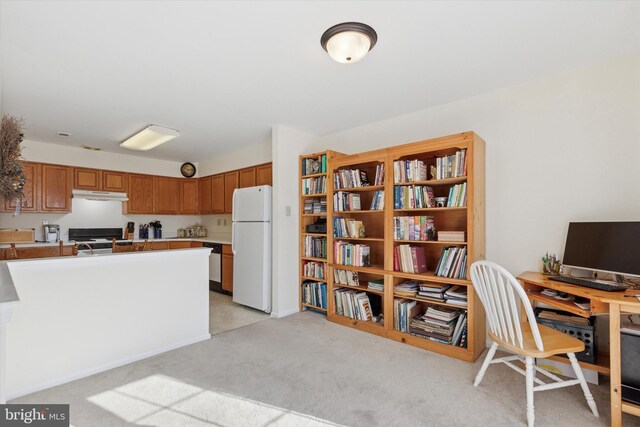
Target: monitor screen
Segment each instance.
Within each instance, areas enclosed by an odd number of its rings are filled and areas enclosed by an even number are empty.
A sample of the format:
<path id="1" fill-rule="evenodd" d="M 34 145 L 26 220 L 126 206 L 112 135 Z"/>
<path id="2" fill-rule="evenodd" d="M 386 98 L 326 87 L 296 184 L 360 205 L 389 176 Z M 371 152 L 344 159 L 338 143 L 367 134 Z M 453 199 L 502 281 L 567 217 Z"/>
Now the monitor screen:
<path id="1" fill-rule="evenodd" d="M 563 264 L 572 267 L 629 275 L 640 276 L 640 222 L 577 222 L 570 223 L 566 243 Z"/>

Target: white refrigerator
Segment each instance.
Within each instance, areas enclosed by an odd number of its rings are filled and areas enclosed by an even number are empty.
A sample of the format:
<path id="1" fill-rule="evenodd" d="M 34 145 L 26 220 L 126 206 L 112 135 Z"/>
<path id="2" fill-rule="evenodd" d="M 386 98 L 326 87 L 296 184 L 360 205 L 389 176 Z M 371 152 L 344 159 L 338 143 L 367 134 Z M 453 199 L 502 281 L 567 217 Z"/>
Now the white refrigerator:
<path id="1" fill-rule="evenodd" d="M 233 194 L 232 213 L 232 250 L 234 255 L 233 276 L 233 301 L 237 303 L 270 313 L 271 309 L 271 185 L 260 186 L 236 189 Z"/>

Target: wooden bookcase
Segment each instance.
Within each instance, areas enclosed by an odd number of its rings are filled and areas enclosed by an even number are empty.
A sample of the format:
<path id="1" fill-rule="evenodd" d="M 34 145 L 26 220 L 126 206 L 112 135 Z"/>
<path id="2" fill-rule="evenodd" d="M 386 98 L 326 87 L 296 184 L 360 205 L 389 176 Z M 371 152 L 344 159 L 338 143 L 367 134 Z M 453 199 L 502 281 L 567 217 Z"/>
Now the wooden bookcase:
<path id="1" fill-rule="evenodd" d="M 305 155 L 300 156 L 298 164 L 299 170 L 299 192 L 300 196 L 299 211 L 299 233 L 300 237 L 299 244 L 299 254 L 300 258 L 299 267 L 299 298 L 300 310 L 309 309 L 326 314 L 327 309 L 304 302 L 303 284 L 306 282 L 327 283 L 327 278 L 329 271 L 326 257 L 318 257 L 306 256 L 305 251 L 306 246 L 305 241 L 308 236 L 327 240 L 327 233 L 307 233 L 307 226 L 315 223 L 321 219 L 327 220 L 328 204 L 327 205 L 327 212 L 321 213 L 305 213 L 305 202 L 314 199 L 320 201 L 327 201 L 327 192 L 330 179 L 330 175 L 327 173 L 330 162 L 343 154 L 328 150 L 322 152 Z M 304 194 L 304 185 L 305 180 L 321 179 L 325 178 L 325 191 L 311 194 Z M 309 263 L 322 263 L 324 273 L 323 277 L 309 275 L 305 275 L 305 265 Z M 318 171 L 306 170 L 303 164 L 308 160 L 318 161 L 320 166 Z M 324 167 L 322 167 L 322 157 L 325 156 L 325 160 Z M 327 300 L 329 300 L 329 294 L 327 289 Z"/>
<path id="2" fill-rule="evenodd" d="M 485 315 L 482 305 L 469 280 L 468 268 L 476 260 L 483 259 L 485 255 L 485 173 L 484 166 L 485 152 L 484 141 L 472 132 L 459 134 L 361 153 L 330 158 L 328 162 L 327 187 L 327 271 L 327 319 L 333 322 L 470 362 L 475 361 L 486 347 Z M 405 296 L 394 295 L 394 286 L 408 279 L 466 286 L 468 295 L 466 347 L 457 347 L 398 331 L 394 329 L 394 298 L 413 299 Z M 451 186 L 467 182 L 467 202 L 465 207 L 451 207 L 408 209 L 394 209 L 394 185 L 426 185 L 432 187 L 435 197 L 448 196 Z M 466 242 L 456 243 L 433 240 L 423 241 L 394 241 L 394 216 L 432 215 L 437 230 L 465 231 Z M 359 292 L 366 292 L 371 300 L 378 299 L 380 310 L 384 317 L 384 323 L 358 320 L 336 314 L 334 290 L 339 288 L 355 289 Z M 455 279 L 436 276 L 434 271 L 444 247 L 451 245 L 467 248 L 466 279 Z M 427 272 L 419 274 L 394 271 L 394 245 L 406 243 L 423 247 L 427 261 Z M 436 158 L 452 155 L 458 150 L 466 150 L 467 162 L 467 176 L 446 179 L 432 180 L 429 170 L 430 166 L 435 164 Z M 364 244 L 370 246 L 370 265 L 366 267 L 347 266 L 334 263 L 335 256 L 333 248 L 335 240 Z M 429 180 L 402 184 L 394 184 L 394 160 L 417 160 L 426 162 Z M 345 169 L 357 169 L 366 171 L 372 185 L 358 188 L 334 189 L 333 173 Z M 334 237 L 334 226 L 333 221 L 336 216 L 348 217 L 363 222 L 367 235 L 363 238 L 352 238 Z M 334 212 L 333 195 L 340 190 L 360 194 L 361 211 Z M 333 269 L 341 269 L 358 272 L 360 285 L 356 287 L 334 283 Z M 369 210 L 369 206 L 376 191 L 384 190 L 385 201 L 383 210 Z M 369 290 L 366 283 L 371 280 L 384 280 L 384 291 Z M 373 184 L 378 164 L 384 168 L 384 183 L 377 186 Z M 428 305 L 445 306 L 449 304 L 415 299 L 425 311 Z M 301 226 L 304 233 L 304 217 L 301 213 Z M 301 252 L 304 235 L 301 233 Z"/>

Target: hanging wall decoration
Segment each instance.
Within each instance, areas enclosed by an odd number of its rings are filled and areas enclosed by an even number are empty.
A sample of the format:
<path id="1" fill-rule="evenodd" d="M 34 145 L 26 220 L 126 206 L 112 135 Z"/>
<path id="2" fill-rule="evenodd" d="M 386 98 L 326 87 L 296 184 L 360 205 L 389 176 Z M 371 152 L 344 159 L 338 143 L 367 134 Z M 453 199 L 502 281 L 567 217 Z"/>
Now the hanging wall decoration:
<path id="1" fill-rule="evenodd" d="M 18 215 L 22 204 L 23 194 L 23 189 L 26 181 L 20 161 L 21 153 L 21 143 L 23 138 L 22 129 L 22 120 L 9 115 L 3 115 L 0 127 L 0 198 L 16 201 L 16 209 L 15 214 Z"/>

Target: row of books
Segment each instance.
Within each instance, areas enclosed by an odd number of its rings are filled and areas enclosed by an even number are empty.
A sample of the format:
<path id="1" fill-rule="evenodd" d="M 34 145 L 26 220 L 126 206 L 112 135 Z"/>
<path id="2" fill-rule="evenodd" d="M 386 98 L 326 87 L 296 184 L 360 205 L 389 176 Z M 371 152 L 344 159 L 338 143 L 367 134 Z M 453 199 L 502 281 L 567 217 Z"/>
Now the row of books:
<path id="1" fill-rule="evenodd" d="M 394 240 L 407 240 L 426 241 L 435 240 L 436 234 L 434 219 L 432 216 L 396 216 L 394 219 Z"/>
<path id="2" fill-rule="evenodd" d="M 358 292 L 354 290 L 341 288 L 334 290 L 336 314 L 355 319 L 365 321 L 371 321 L 373 317 L 373 313 L 368 294 L 365 292 Z"/>
<path id="3" fill-rule="evenodd" d="M 372 184 L 376 186 L 385 184 L 384 183 L 384 166 L 383 164 L 379 164 L 376 166 L 376 170 L 374 184 Z"/>
<path id="4" fill-rule="evenodd" d="M 350 211 L 361 210 L 361 202 L 360 194 L 340 191 L 334 193 L 333 200 L 334 198 L 334 211 L 338 212 L 341 211 Z"/>
<path id="5" fill-rule="evenodd" d="M 383 190 L 379 190 L 374 193 L 370 207 L 370 210 L 383 210 L 384 208 L 384 192 Z"/>
<path id="6" fill-rule="evenodd" d="M 365 238 L 365 227 L 363 222 L 358 220 L 348 218 L 338 217 L 334 217 L 334 237 L 342 237 L 361 238 Z"/>
<path id="7" fill-rule="evenodd" d="M 334 263 L 344 265 L 351 266 L 366 267 L 370 265 L 370 248 L 368 245 L 360 244 L 355 244 L 339 240 L 334 242 Z"/>
<path id="8" fill-rule="evenodd" d="M 303 303 L 326 309 L 327 307 L 327 284 L 323 282 L 306 281 L 302 283 L 302 299 Z"/>
<path id="9" fill-rule="evenodd" d="M 304 178 L 302 180 L 302 194 L 306 195 L 309 194 L 322 194 L 326 193 L 326 176 L 320 176 L 322 177 Z"/>
<path id="10" fill-rule="evenodd" d="M 438 158 L 436 160 L 436 167 L 435 179 L 443 179 L 466 176 L 467 167 L 466 162 L 467 158 L 466 154 L 466 150 L 459 150 L 454 155 Z"/>
<path id="11" fill-rule="evenodd" d="M 435 271 L 435 275 L 443 277 L 462 279 L 466 279 L 467 253 L 467 247 L 445 246 L 442 251 L 441 256 Z"/>
<path id="12" fill-rule="evenodd" d="M 412 246 L 407 244 L 405 245 L 398 245 L 394 246 L 394 271 L 401 271 L 407 273 L 423 273 L 427 271 L 427 266 L 425 250 L 422 246 Z"/>
<path id="13" fill-rule="evenodd" d="M 367 172 L 362 170 L 356 169 L 342 169 L 334 172 L 334 188 L 336 189 L 365 187 L 370 185 Z"/>
<path id="14" fill-rule="evenodd" d="M 310 261 L 304 261 L 303 266 L 303 276 L 311 278 L 325 279 L 326 268 L 326 264 L 322 262 Z"/>
<path id="15" fill-rule="evenodd" d="M 467 196 L 466 192 L 467 188 L 467 182 L 455 185 L 450 188 L 449 195 L 447 201 L 447 207 L 462 207 L 466 206 L 466 202 Z"/>
<path id="16" fill-rule="evenodd" d="M 424 314 L 412 318 L 409 325 L 409 332 L 413 335 L 445 344 L 462 347 L 466 347 L 467 321 L 467 313 L 463 310 L 459 310 L 446 307 L 429 306 Z"/>
<path id="17" fill-rule="evenodd" d="M 401 296 L 413 297 L 417 294 L 419 287 L 422 282 L 415 280 L 407 280 L 394 286 L 394 294 Z"/>
<path id="18" fill-rule="evenodd" d="M 376 291 L 383 292 L 384 290 L 384 279 L 375 279 L 377 280 L 372 280 L 368 281 L 367 285 L 368 289 L 370 289 Z"/>
<path id="19" fill-rule="evenodd" d="M 405 209 L 428 208 L 436 207 L 436 204 L 432 187 L 416 185 L 409 186 L 394 186 L 394 209 Z"/>
<path id="20" fill-rule="evenodd" d="M 424 161 L 415 159 L 417 160 L 400 160 L 394 161 L 394 183 L 403 183 L 427 180 L 427 166 Z"/>
<path id="21" fill-rule="evenodd" d="M 342 285 L 351 286 L 359 286 L 359 274 L 357 271 L 353 271 L 344 269 L 340 269 L 334 268 L 333 271 L 334 279 L 334 283 Z"/>
<path id="22" fill-rule="evenodd" d="M 403 332 L 409 332 L 410 327 L 409 327 L 411 319 L 412 319 L 420 313 L 422 312 L 422 306 L 417 303 L 419 302 L 412 300 L 403 299 L 394 299 L 394 329 Z"/>
<path id="23" fill-rule="evenodd" d="M 326 153 L 316 158 L 308 158 L 302 160 L 302 175 L 307 175 L 319 173 L 326 173 L 327 169 L 327 162 Z"/>
<path id="24" fill-rule="evenodd" d="M 438 231 L 437 233 L 438 241 L 463 242 L 465 242 L 465 232 L 463 231 Z"/>
<path id="25" fill-rule="evenodd" d="M 327 212 L 327 204 L 326 199 L 320 199 L 310 198 L 304 200 L 304 204 L 303 209 L 304 214 L 318 214 Z"/>
<path id="26" fill-rule="evenodd" d="M 326 258 L 327 250 L 327 241 L 326 237 L 305 236 L 304 245 L 304 253 L 306 257 L 321 258 Z"/>

